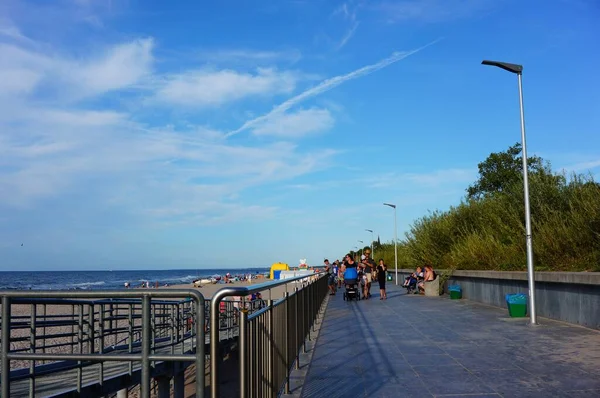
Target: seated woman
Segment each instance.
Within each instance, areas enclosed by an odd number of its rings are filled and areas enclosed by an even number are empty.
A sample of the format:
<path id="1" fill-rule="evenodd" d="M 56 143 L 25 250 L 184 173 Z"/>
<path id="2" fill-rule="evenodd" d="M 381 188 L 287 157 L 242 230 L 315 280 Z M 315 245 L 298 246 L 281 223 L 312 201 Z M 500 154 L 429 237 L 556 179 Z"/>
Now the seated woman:
<path id="1" fill-rule="evenodd" d="M 419 265 L 416 269 L 416 271 L 409 276 L 405 278 L 405 283 L 404 281 L 403 287 L 408 287 L 414 285 L 416 285 L 416 283 L 424 278 L 424 275 L 421 267 Z"/>
<path id="2" fill-rule="evenodd" d="M 419 293 L 424 294 L 424 283 L 430 281 L 434 281 L 436 277 L 436 274 L 431 265 L 426 265 L 425 268 L 424 277 L 423 281 L 418 283 Z"/>

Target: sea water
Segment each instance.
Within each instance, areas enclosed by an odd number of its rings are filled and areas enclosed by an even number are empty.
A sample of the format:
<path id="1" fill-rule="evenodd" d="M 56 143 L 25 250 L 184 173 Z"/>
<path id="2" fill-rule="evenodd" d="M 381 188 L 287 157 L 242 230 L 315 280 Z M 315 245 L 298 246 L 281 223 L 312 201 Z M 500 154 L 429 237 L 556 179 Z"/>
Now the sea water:
<path id="1" fill-rule="evenodd" d="M 190 284 L 196 279 L 209 278 L 214 275 L 224 275 L 228 272 L 233 276 L 268 272 L 268 268 L 252 268 L 224 269 L 214 268 L 194 270 L 190 269 L 172 270 L 141 270 L 119 271 L 15 271 L 8 272 L 0 270 L 0 290 L 9 289 L 27 290 L 31 289 L 38 290 L 72 290 L 76 289 L 91 290 L 123 289 L 126 282 L 132 287 L 137 287 L 147 282 L 153 287 L 157 281 L 161 287 L 165 285 Z"/>

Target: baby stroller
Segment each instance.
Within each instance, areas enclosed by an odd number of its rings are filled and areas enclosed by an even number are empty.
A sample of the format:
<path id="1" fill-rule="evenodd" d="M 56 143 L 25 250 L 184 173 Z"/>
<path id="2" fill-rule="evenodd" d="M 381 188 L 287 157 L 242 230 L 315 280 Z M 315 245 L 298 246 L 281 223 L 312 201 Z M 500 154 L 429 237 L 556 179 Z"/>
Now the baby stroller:
<path id="1" fill-rule="evenodd" d="M 353 299 L 360 300 L 360 294 L 358 284 L 358 275 L 357 270 L 354 266 L 353 268 L 347 268 L 344 274 L 345 290 L 343 294 L 343 300 L 348 301 Z"/>

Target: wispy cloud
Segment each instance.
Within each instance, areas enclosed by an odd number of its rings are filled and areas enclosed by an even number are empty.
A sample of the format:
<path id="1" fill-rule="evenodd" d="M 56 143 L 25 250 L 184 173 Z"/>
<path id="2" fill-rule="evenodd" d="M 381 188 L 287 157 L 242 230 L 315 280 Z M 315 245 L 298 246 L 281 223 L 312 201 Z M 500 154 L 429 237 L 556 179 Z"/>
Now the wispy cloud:
<path id="1" fill-rule="evenodd" d="M 160 87 L 156 93 L 155 100 L 164 103 L 200 107 L 220 105 L 227 102 L 236 101 L 249 96 L 269 96 L 293 92 L 300 75 L 290 71 L 279 71 L 273 68 L 259 68 L 253 73 L 246 73 L 228 69 L 222 70 L 211 70 L 205 69 L 188 71 L 183 73 L 166 77 L 164 83 L 160 83 Z"/>
<path id="2" fill-rule="evenodd" d="M 199 58 L 204 61 L 220 63 L 253 63 L 258 64 L 280 62 L 297 63 L 302 57 L 302 53 L 297 49 L 278 51 L 239 49 L 220 49 L 213 51 L 204 51 L 200 53 Z"/>
<path id="3" fill-rule="evenodd" d="M 328 130 L 334 126 L 334 119 L 328 109 L 311 108 L 309 109 L 301 109 L 296 112 L 288 113 L 279 113 L 265 120 L 253 128 L 254 135 L 263 135 L 278 136 L 290 138 L 295 137 L 300 137 L 308 134 L 320 132 Z"/>
<path id="4" fill-rule="evenodd" d="M 359 25 L 359 21 L 356 21 L 343 37 L 339 43 L 337 47 L 338 50 L 342 49 L 348 42 L 351 39 Z"/>
<path id="5" fill-rule="evenodd" d="M 5 18 L 0 17 L 0 37 L 4 36 L 6 38 L 23 42 L 29 44 L 35 43 L 32 40 L 24 35 L 17 26 L 16 26 L 9 20 Z"/>
<path id="6" fill-rule="evenodd" d="M 470 17 L 490 10 L 497 2 L 490 0 L 399 0 L 395 1 L 385 1 L 373 6 L 382 11 L 384 16 L 388 21 L 393 22 L 412 21 L 410 20 L 432 23 L 460 19 Z"/>
<path id="7" fill-rule="evenodd" d="M 78 98 L 100 94 L 132 86 L 150 74 L 154 59 L 152 55 L 153 39 L 140 39 L 106 48 L 103 52 L 87 59 L 62 58 L 50 53 L 46 53 L 38 50 L 20 47 L 14 44 L 0 42 L 0 72 L 3 77 L 1 85 L 10 91 L 29 94 L 38 88 L 44 88 L 47 95 L 51 96 L 62 95 Z M 11 77 L 10 81 L 6 81 L 7 77 Z"/>
<path id="8" fill-rule="evenodd" d="M 394 52 L 391 56 L 380 61 L 374 64 L 368 65 L 346 74 L 327 79 L 316 86 L 309 89 L 291 98 L 275 107 L 272 111 L 262 116 L 250 120 L 246 122 L 239 128 L 228 133 L 228 137 L 253 128 L 265 122 L 270 118 L 282 113 L 310 98 L 314 97 L 333 89 L 346 82 L 352 80 L 368 75 L 402 60 L 418 52 L 431 45 L 435 44 L 438 40 L 414 50 L 403 52 Z"/>
<path id="9" fill-rule="evenodd" d="M 69 74 L 73 82 L 82 88 L 88 90 L 92 93 L 102 93 L 131 86 L 150 74 L 154 59 L 152 55 L 152 50 L 154 46 L 154 41 L 150 38 L 139 39 L 123 44 L 118 45 L 110 49 L 104 54 L 97 59 L 85 64 L 73 63 Z"/>
<path id="10" fill-rule="evenodd" d="M 231 102 L 241 98 L 253 98 L 291 92 L 302 75 L 292 71 L 280 71 L 274 68 L 260 68 L 251 73 L 231 70 L 193 70 L 179 74 L 161 75 L 154 71 L 154 39 L 142 38 L 120 43 L 74 57 L 62 51 L 53 51 L 51 46 L 32 45 L 15 39 L 16 30 L 0 38 L 0 126 L 0 209 L 35 209 L 46 203 L 62 203 L 61 199 L 76 196 L 81 198 L 76 205 L 88 215 L 96 209 L 117 208 L 138 215 L 147 222 L 155 218 L 160 223 L 221 223 L 259 215 L 271 217 L 277 206 L 259 206 L 241 197 L 244 191 L 259 186 L 292 179 L 327 167 L 325 160 L 335 152 L 326 148 L 314 150 L 307 154 L 291 142 L 249 143 L 244 145 L 228 143 L 219 131 L 191 123 L 179 123 L 173 126 L 154 118 L 142 119 L 128 110 L 144 106 L 143 98 L 149 96 L 160 98 L 174 108 L 181 104 L 198 106 Z M 263 124 L 261 134 L 278 135 L 282 126 L 287 133 L 304 134 L 326 128 L 334 121 L 327 110 L 310 108 L 282 118 L 274 125 Z M 131 92 L 136 94 L 127 106 L 109 101 L 115 91 L 121 97 Z"/>
<path id="11" fill-rule="evenodd" d="M 568 171 L 570 171 L 578 173 L 595 169 L 600 167 L 600 159 L 596 159 L 598 160 L 592 160 L 588 161 L 580 162 L 563 167 L 563 170 Z"/>
<path id="12" fill-rule="evenodd" d="M 356 4 L 352 1 L 342 3 L 339 7 L 337 7 L 334 11 L 332 15 L 335 16 L 341 16 L 346 22 L 350 24 L 346 31 L 346 32 L 337 45 L 336 48 L 338 50 L 342 49 L 349 41 L 354 35 L 360 23 L 357 19 L 358 10 L 361 5 L 361 3 Z"/>

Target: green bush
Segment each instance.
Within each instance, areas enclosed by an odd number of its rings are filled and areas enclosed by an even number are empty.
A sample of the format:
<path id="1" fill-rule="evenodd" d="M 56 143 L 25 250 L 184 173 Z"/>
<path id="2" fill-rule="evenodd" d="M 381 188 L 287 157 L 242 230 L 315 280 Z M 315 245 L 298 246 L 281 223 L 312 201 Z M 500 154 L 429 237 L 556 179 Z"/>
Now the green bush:
<path id="1" fill-rule="evenodd" d="M 468 194 L 461 204 L 446 211 L 435 211 L 415 221 L 403 240 L 398 243 L 398 268 L 411 268 L 428 263 L 439 269 L 512 270 L 526 270 L 526 261 L 523 180 L 518 164 L 520 158 L 514 146 L 501 156 L 493 154 L 480 165 L 480 180 L 474 185 L 469 187 Z M 553 174 L 548 163 L 539 158 L 534 158 L 534 167 L 530 172 L 530 201 L 535 269 L 540 270 L 563 271 L 600 271 L 600 186 L 591 176 L 573 175 L 568 179 L 563 175 Z M 394 258 L 394 243 L 383 243 L 375 251 L 377 258 L 382 258 L 393 270 Z M 493 162 L 501 158 L 502 167 L 495 167 Z M 494 175 L 494 170 L 502 170 L 502 175 Z M 493 183 L 488 183 L 485 179 L 491 179 Z M 514 174 L 508 178 L 511 169 Z"/>

